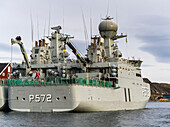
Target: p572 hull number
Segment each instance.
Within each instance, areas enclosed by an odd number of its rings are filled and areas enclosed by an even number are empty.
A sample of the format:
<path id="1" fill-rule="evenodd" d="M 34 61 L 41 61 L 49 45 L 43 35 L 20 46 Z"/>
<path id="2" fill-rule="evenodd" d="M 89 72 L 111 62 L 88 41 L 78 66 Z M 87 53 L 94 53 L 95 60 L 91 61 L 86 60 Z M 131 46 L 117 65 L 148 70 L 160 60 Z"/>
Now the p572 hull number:
<path id="1" fill-rule="evenodd" d="M 29 102 L 32 103 L 30 102 L 34 101 L 38 103 L 41 102 L 45 102 L 45 101 L 50 103 L 51 101 L 52 103 L 52 95 L 50 94 L 34 94 L 36 95 L 31 94 L 30 96 L 29 94 Z"/>

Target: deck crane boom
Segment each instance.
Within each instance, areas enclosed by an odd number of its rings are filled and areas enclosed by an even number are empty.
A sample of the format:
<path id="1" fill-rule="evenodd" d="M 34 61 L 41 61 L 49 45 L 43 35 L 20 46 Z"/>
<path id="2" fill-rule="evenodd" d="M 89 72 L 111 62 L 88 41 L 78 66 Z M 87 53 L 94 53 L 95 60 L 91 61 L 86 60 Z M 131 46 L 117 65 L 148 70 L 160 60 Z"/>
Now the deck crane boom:
<path id="1" fill-rule="evenodd" d="M 22 42 L 21 41 L 21 37 L 19 36 L 17 36 L 15 41 L 12 37 L 11 42 L 12 46 L 14 44 L 18 44 L 20 47 L 20 49 L 24 57 L 26 64 L 26 73 L 30 75 L 32 74 L 31 67 L 29 63 L 28 57 Z"/>
<path id="2" fill-rule="evenodd" d="M 66 43 L 72 51 L 76 56 L 83 64 L 85 67 L 87 64 L 87 60 L 84 59 L 76 49 L 71 43 L 69 40 L 70 36 L 69 38 L 68 36 L 64 38 L 65 45 Z"/>

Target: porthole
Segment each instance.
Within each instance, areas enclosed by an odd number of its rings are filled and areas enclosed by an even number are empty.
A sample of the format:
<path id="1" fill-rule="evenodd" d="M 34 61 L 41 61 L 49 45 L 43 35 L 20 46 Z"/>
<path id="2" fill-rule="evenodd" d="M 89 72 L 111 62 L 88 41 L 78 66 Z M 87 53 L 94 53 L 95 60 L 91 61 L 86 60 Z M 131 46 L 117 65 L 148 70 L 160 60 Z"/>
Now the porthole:
<path id="1" fill-rule="evenodd" d="M 55 99 L 58 101 L 61 99 L 58 97 Z"/>
<path id="2" fill-rule="evenodd" d="M 65 101 L 66 100 L 66 96 L 64 96 Z"/>
<path id="3" fill-rule="evenodd" d="M 16 100 L 18 100 L 18 97 L 16 97 Z"/>
<path id="4" fill-rule="evenodd" d="M 22 98 L 22 101 L 25 101 L 25 98 Z"/>

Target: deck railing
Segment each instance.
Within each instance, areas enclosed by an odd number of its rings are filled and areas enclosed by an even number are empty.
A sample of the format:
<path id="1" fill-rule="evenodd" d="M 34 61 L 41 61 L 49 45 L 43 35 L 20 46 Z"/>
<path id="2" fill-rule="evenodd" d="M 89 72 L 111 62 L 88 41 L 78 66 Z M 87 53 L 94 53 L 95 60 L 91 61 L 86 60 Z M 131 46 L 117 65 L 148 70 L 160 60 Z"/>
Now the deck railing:
<path id="1" fill-rule="evenodd" d="M 112 88 L 117 89 L 121 87 L 116 87 L 116 83 L 115 82 L 112 86 L 112 83 L 110 81 L 96 80 L 91 79 L 77 78 L 48 78 L 44 79 L 40 79 L 38 80 L 36 79 L 37 80 L 30 79 L 26 79 L 22 80 L 18 79 L 0 79 L 0 85 L 3 86 L 28 86 L 45 85 L 75 85 L 90 86 L 101 87 Z"/>
<path id="2" fill-rule="evenodd" d="M 16 79 L 12 79 L 0 80 L 0 85 L 3 86 L 23 86 L 40 85 L 77 85 L 88 86 L 105 87 L 110 88 L 112 87 L 112 83 L 110 81 L 96 80 L 91 79 L 75 78 L 48 78 L 44 79 L 40 79 L 38 80 L 28 79 L 22 80 Z M 114 83 L 113 87 L 116 88 Z"/>

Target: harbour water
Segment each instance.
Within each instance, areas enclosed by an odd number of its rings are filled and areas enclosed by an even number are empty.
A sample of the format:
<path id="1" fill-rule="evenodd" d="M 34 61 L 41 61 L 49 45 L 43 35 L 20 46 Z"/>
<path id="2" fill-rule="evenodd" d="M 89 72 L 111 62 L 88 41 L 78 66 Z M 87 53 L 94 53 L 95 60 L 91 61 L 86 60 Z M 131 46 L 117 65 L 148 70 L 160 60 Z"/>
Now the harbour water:
<path id="1" fill-rule="evenodd" d="M 26 126 L 33 127 L 170 127 L 170 102 L 149 102 L 146 107 L 146 108 L 141 110 L 125 111 L 102 112 L 98 112 L 78 113 L 73 112 L 63 113 L 32 113 L 12 112 L 14 111 L 8 112 L 0 112 L 0 127 L 28 127 Z"/>

